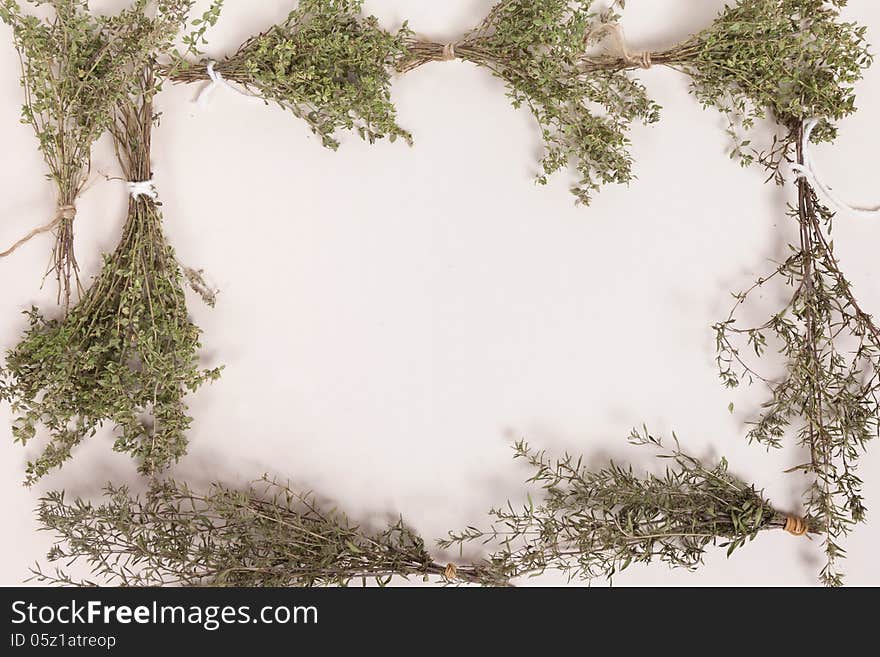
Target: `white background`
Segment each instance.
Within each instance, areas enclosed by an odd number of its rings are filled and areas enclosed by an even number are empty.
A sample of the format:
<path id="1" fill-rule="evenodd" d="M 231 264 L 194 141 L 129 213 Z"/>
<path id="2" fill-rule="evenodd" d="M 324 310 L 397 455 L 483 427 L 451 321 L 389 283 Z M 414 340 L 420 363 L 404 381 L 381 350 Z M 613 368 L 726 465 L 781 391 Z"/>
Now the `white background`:
<path id="1" fill-rule="evenodd" d="M 168 88 L 157 101 L 164 115 L 155 137 L 155 176 L 165 207 L 166 231 L 184 263 L 205 268 L 222 291 L 216 310 L 206 309 L 193 294 L 190 309 L 204 331 L 205 365 L 227 365 L 222 380 L 193 396 L 190 453 L 172 473 L 197 485 L 214 479 L 238 485 L 268 472 L 322 493 L 368 524 L 400 513 L 429 540 L 469 524 L 484 525 L 488 507 L 524 495 L 527 470 L 510 459 L 516 437 L 556 453 L 572 451 L 599 465 L 611 457 L 651 468 L 651 454 L 625 444 L 630 428 L 646 423 L 657 434 L 677 433 L 686 449 L 708 460 L 726 454 L 735 473 L 763 488 L 777 506 L 796 511 L 806 480 L 781 472 L 804 460 L 796 446 L 769 454 L 744 442 L 745 424 L 766 397 L 764 389 L 725 391 L 716 376 L 712 324 L 727 315 L 731 292 L 748 286 L 796 236 L 784 208 L 793 191 L 763 184 L 763 172 L 731 164 L 722 116 L 698 107 L 682 75 L 660 67 L 639 74 L 664 109 L 661 124 L 632 131 L 636 181 L 628 187 L 605 187 L 591 208 L 575 207 L 564 174 L 542 189 L 531 182 L 542 150 L 538 131 L 528 112 L 512 110 L 501 82 L 468 63 L 435 63 L 395 80 L 392 90 L 402 125 L 414 132 L 416 146 L 382 143 L 371 147 L 348 135 L 338 153 L 329 152 L 292 116 L 220 89 L 205 111 L 193 105 L 197 86 Z M 31 491 L 21 487 L 24 463 L 42 450 L 39 440 L 22 450 L 4 427 L 0 442 L 0 521 L 6 532 L 0 560 L 0 584 L 17 585 L 51 542 L 37 527 L 31 510 L 46 489 L 93 497 L 107 481 L 140 483 L 129 456 L 112 453 L 109 433 L 89 440 L 68 464 Z M 54 195 L 30 127 L 17 123 L 22 96 L 10 30 L 0 25 L 0 244 L 7 245 L 54 214 Z M 721 550 L 710 552 L 706 566 L 694 574 L 658 566 L 634 568 L 615 580 L 618 585 L 812 585 L 821 563 L 819 544 L 772 531 L 727 560 Z M 880 202 L 875 160 L 880 144 L 875 119 L 880 98 L 880 70 L 873 70 L 858 88 L 861 112 L 843 123 L 838 144 L 815 149 L 818 161 L 842 196 L 865 203 Z M 87 278 L 98 271 L 101 251 L 113 250 L 126 214 L 125 189 L 102 178 L 119 172 L 106 140 L 94 151 L 95 182 L 79 203 L 77 252 Z M 723 0 L 630 0 L 623 24 L 634 47 L 658 50 L 711 23 Z M 34 304 L 51 309 L 52 289 L 38 290 L 51 239 L 43 235 L 0 265 L 0 346 L 14 346 L 26 325 L 20 312 Z M 483 18 L 494 0 L 370 0 L 365 7 L 391 29 L 407 18 L 417 33 L 451 40 Z M 880 316 L 880 282 L 876 259 L 880 222 L 841 216 L 834 231 L 837 250 L 865 308 Z M 875 542 L 880 534 L 880 445 L 862 459 L 869 520 L 847 540 L 849 584 L 880 584 Z M 219 57 L 288 13 L 291 0 L 231 1 L 211 37 L 210 55 Z M 880 4 L 868 0 L 852 0 L 845 14 L 870 26 L 869 38 L 880 42 Z M 104 11 L 125 3 L 105 0 L 91 5 Z M 564 577 L 547 574 L 539 584 L 563 584 Z M 0 426 L 10 427 L 7 407 L 0 409 Z"/>

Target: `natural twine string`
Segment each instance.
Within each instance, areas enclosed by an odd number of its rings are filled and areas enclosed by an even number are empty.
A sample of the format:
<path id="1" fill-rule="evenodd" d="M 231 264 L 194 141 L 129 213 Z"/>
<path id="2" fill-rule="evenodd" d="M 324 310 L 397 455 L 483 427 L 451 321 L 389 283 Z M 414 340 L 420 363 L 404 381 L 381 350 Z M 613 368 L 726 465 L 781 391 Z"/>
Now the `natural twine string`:
<path id="1" fill-rule="evenodd" d="M 19 248 L 35 237 L 44 233 L 53 231 L 63 221 L 74 221 L 77 212 L 75 205 L 63 205 L 58 208 L 55 216 L 52 221 L 43 226 L 36 228 L 19 240 L 8 249 L 0 254 L 0 258 L 4 258 L 10 256 Z"/>
<path id="2" fill-rule="evenodd" d="M 615 23 L 605 23 L 595 29 L 590 31 L 587 35 L 586 40 L 588 41 L 594 38 L 600 40 L 609 34 L 616 43 L 619 57 L 629 66 L 638 66 L 644 69 L 649 69 L 653 66 L 652 57 L 652 53 L 648 51 L 635 52 L 630 50 L 622 27 Z"/>
<path id="3" fill-rule="evenodd" d="M 808 530 L 808 523 L 801 517 L 790 516 L 786 518 L 784 529 L 785 531 L 795 536 L 800 537 L 805 535 Z"/>
<path id="4" fill-rule="evenodd" d="M 441 61 L 451 61 L 457 59 L 456 50 L 456 43 L 448 43 L 443 46 Z"/>
<path id="5" fill-rule="evenodd" d="M 804 123 L 803 140 L 802 144 L 803 164 L 792 164 L 791 168 L 798 178 L 806 179 L 812 187 L 818 191 L 835 206 L 838 211 L 849 213 L 854 215 L 875 218 L 880 216 L 880 206 L 872 207 L 861 207 L 850 204 L 840 199 L 822 179 L 813 160 L 810 150 L 811 137 L 814 130 L 820 124 L 820 119 L 810 119 Z"/>
<path id="6" fill-rule="evenodd" d="M 457 567 L 454 563 L 449 563 L 446 567 L 444 574 L 444 578 L 449 581 L 454 581 L 458 579 L 458 574 Z"/>
<path id="7" fill-rule="evenodd" d="M 210 81 L 202 90 L 195 101 L 200 108 L 205 108 L 217 88 L 222 87 L 228 88 L 239 95 L 247 98 L 260 100 L 259 97 L 241 90 L 227 81 L 220 72 L 215 70 L 216 62 L 211 60 L 207 65 L 206 70 L 209 77 Z"/>

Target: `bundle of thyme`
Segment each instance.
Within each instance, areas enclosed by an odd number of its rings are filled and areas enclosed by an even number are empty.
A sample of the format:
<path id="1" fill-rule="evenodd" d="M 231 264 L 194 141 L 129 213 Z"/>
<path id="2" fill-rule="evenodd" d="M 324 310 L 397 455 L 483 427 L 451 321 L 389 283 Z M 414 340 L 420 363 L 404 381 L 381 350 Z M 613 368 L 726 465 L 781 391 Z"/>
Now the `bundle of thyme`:
<path id="1" fill-rule="evenodd" d="M 693 569 L 700 565 L 709 546 L 726 547 L 728 556 L 764 531 L 783 529 L 800 537 L 814 530 L 813 520 L 789 516 L 775 509 L 759 491 L 730 474 L 726 459 L 710 468 L 682 451 L 677 442 L 671 451 L 664 448 L 661 441 L 645 431 L 631 434 L 631 443 L 657 448 L 660 458 L 672 461 L 664 475 L 637 476 L 632 469 L 612 463 L 596 472 L 569 456 L 555 462 L 522 442 L 516 446 L 516 458 L 525 459 L 536 472 L 529 482 L 540 485 L 546 498 L 536 505 L 530 495 L 528 505 L 518 510 L 511 503 L 491 511 L 494 521 L 488 531 L 471 527 L 440 542 L 441 548 L 464 547 L 471 542 L 500 546 L 486 562 L 477 565 L 477 572 L 491 583 L 558 570 L 575 579 L 611 578 L 634 563 L 664 562 L 671 567 Z"/>
<path id="2" fill-rule="evenodd" d="M 456 42 L 447 44 L 411 39 L 408 58 L 400 64 L 400 70 L 409 71 L 431 61 L 443 61 L 456 58 L 484 67 L 505 82 L 514 107 L 527 106 L 539 124 L 546 148 L 537 182 L 546 184 L 550 176 L 574 163 L 580 178 L 571 190 L 581 203 L 588 204 L 593 193 L 604 183 L 629 183 L 633 177 L 627 130 L 634 120 L 652 123 L 659 120 L 659 106 L 649 99 L 645 89 L 619 66 L 594 66 L 586 58 L 591 38 L 604 20 L 614 20 L 614 14 L 599 16 L 592 10 L 593 0 L 501 0 L 478 27 Z"/>
<path id="3" fill-rule="evenodd" d="M 187 393 L 220 376 L 218 370 L 202 371 L 199 367 L 200 330 L 189 320 L 184 294 L 182 272 L 162 231 L 159 203 L 149 194 L 132 195 L 122 237 L 115 252 L 105 257 L 104 268 L 84 297 L 61 319 L 46 319 L 36 308 L 29 311 L 30 327 L 21 342 L 7 354 L 6 368 L 0 369 L 0 399 L 9 401 L 16 416 L 13 432 L 15 440 L 25 445 L 36 436 L 40 425 L 49 430 L 50 442 L 40 457 L 27 465 L 27 484 L 31 484 L 70 458 L 73 448 L 107 422 L 116 426 L 115 450 L 135 456 L 143 474 L 152 475 L 175 461 L 186 452 L 186 432 L 191 422 L 184 399 Z M 150 146 L 154 115 L 152 99 L 156 89 L 150 68 L 139 77 L 140 95 L 121 102 L 112 131 L 125 177 L 133 182 L 151 181 Z"/>
<path id="4" fill-rule="evenodd" d="M 126 488 L 107 487 L 105 502 L 98 506 L 82 500 L 66 501 L 64 493 L 54 492 L 42 499 L 38 512 L 42 529 L 53 532 L 58 540 L 48 555 L 48 561 L 65 565 L 49 573 L 37 565 L 33 576 L 45 583 L 73 585 L 109 584 L 127 586 L 188 585 L 209 586 L 299 586 L 346 585 L 353 581 L 387 583 L 395 576 L 431 578 L 443 582 L 480 580 L 475 570 L 436 563 L 426 551 L 424 541 L 401 521 L 381 530 L 369 530 L 352 523 L 344 513 L 322 507 L 312 494 L 299 493 L 287 485 L 265 477 L 259 484 L 241 491 L 214 484 L 207 493 L 198 493 L 174 481 L 157 482 L 142 499 L 132 496 Z M 74 580 L 67 570 L 78 561 L 88 566 L 97 582 Z"/>
<path id="5" fill-rule="evenodd" d="M 857 470 L 858 461 L 867 443 L 880 433 L 880 327 L 861 307 L 836 257 L 831 239 L 833 213 L 821 204 L 807 179 L 798 181 L 798 205 L 790 212 L 799 224 L 799 243 L 791 247 L 792 255 L 769 275 L 759 279 L 751 289 L 736 296 L 736 304 L 726 320 L 715 325 L 721 378 L 728 387 L 759 381 L 767 384 L 772 396 L 748 433 L 749 440 L 773 448 L 780 447 L 788 431 L 794 430 L 809 456 L 807 462 L 793 469 L 811 475 L 812 482 L 807 494 L 808 509 L 820 524 L 827 559 L 820 578 L 828 585 L 840 585 L 843 580 L 836 563 L 845 553 L 838 541 L 866 516 Z M 778 280 L 792 289 L 788 302 L 760 326 L 742 326 L 737 319 L 738 311 L 757 291 Z M 778 379 L 759 372 L 760 366 L 752 361 L 767 354 L 769 340 L 788 361 L 784 375 Z M 802 127 L 798 132 L 798 161 L 803 165 L 807 139 Z"/>
<path id="6" fill-rule="evenodd" d="M 15 0 L 1 0 L 0 18 L 13 28 L 14 41 L 22 62 L 21 81 L 26 93 L 21 120 L 33 126 L 52 181 L 57 189 L 57 213 L 49 223 L 32 231 L 0 256 L 7 256 L 39 233 L 54 232 L 56 239 L 49 270 L 58 280 L 58 300 L 68 307 L 75 293 L 82 292 L 74 248 L 74 223 L 77 199 L 89 179 L 91 146 L 112 125 L 116 106 L 132 92 L 144 67 L 156 53 L 168 49 L 183 24 L 194 0 L 136 0 L 116 16 L 99 15 L 89 11 L 87 0 L 29 0 L 33 6 L 50 5 L 53 15 L 44 21 L 25 13 Z M 157 10 L 151 14 L 149 10 L 155 5 Z"/>
<path id="7" fill-rule="evenodd" d="M 730 121 L 730 133 L 736 145 L 731 154 L 747 165 L 759 160 L 773 171 L 779 182 L 778 165 L 792 155 L 802 121 L 815 117 L 824 119 L 813 135 L 814 141 L 832 141 L 837 135 L 835 123 L 856 111 L 854 85 L 873 61 L 865 40 L 866 27 L 840 20 L 840 10 L 848 0 L 740 0 L 734 6 L 726 7 L 710 27 L 670 49 L 648 55 L 649 60 L 683 71 L 693 79 L 693 94 L 706 107 L 714 107 L 725 113 Z M 751 140 L 738 133 L 752 129 L 757 119 L 770 118 L 787 131 L 766 150 L 750 148 Z"/>
<path id="8" fill-rule="evenodd" d="M 391 72 L 395 63 L 404 57 L 409 32 L 405 25 L 395 34 L 380 29 L 376 17 L 361 15 L 363 0 L 302 0 L 283 22 L 248 40 L 232 55 L 218 62 L 200 62 L 194 65 L 177 57 L 168 70 L 169 77 L 176 82 L 199 82 L 211 80 L 213 75 L 241 85 L 257 97 L 277 103 L 305 121 L 326 146 L 335 150 L 340 145 L 334 134 L 341 130 L 352 130 L 371 143 L 387 137 L 392 141 L 402 138 L 411 143 L 411 135 L 397 124 L 396 111 L 390 96 Z M 202 19 L 213 24 L 219 16 L 219 3 Z"/>

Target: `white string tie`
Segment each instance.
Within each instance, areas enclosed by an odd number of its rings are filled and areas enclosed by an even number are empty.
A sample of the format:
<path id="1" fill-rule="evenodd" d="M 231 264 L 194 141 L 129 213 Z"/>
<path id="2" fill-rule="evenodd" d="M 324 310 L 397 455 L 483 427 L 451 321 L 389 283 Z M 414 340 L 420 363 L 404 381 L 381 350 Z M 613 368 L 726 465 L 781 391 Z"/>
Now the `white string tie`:
<path id="1" fill-rule="evenodd" d="M 132 198 L 136 199 L 141 196 L 146 197 L 154 201 L 158 201 L 158 195 L 153 180 L 134 182 L 126 182 L 127 188 Z"/>
<path id="2" fill-rule="evenodd" d="M 216 61 L 210 61 L 207 65 L 206 70 L 209 77 L 210 81 L 202 90 L 196 100 L 199 107 L 203 109 L 208 106 L 208 102 L 218 87 L 224 87 L 244 97 L 252 99 L 261 100 L 259 97 L 241 90 L 226 80 L 220 72 L 215 70 Z"/>
<path id="3" fill-rule="evenodd" d="M 207 65 L 207 73 L 211 81 L 203 88 L 196 101 L 199 107 L 203 108 L 207 106 L 208 102 L 218 87 L 223 86 L 228 86 L 228 84 L 220 73 L 215 70 L 216 61 L 210 61 Z"/>
<path id="4" fill-rule="evenodd" d="M 880 217 L 880 205 L 871 208 L 852 205 L 844 201 L 824 182 L 817 169 L 810 152 L 810 141 L 812 133 L 820 123 L 820 119 L 811 119 L 805 122 L 802 147 L 803 159 L 803 164 L 792 164 L 791 169 L 796 175 L 798 179 L 806 179 L 810 185 L 834 205 L 838 211 L 866 217 Z"/>

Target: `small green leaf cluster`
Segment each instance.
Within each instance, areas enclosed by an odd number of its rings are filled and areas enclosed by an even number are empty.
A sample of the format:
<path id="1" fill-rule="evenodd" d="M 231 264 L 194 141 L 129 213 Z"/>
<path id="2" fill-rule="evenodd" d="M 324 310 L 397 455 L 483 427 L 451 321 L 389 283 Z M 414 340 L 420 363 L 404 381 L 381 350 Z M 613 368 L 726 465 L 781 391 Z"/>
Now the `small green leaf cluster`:
<path id="1" fill-rule="evenodd" d="M 22 111 L 22 120 L 33 127 L 52 179 L 57 186 L 59 207 L 73 206 L 89 177 L 91 146 L 112 124 L 116 107 L 133 89 L 144 68 L 155 54 L 168 48 L 186 19 L 194 0 L 137 0 L 116 15 L 102 15 L 89 11 L 87 0 L 29 0 L 36 7 L 49 6 L 54 11 L 46 21 L 24 12 L 16 0 L 0 0 L 0 19 L 12 27 L 14 40 L 22 61 L 22 81 L 27 96 Z M 53 266 L 59 281 L 59 292 L 67 304 L 71 298 L 71 278 L 76 278 L 78 270 L 73 249 L 73 218 L 64 217 L 56 228 L 57 242 Z M 157 11 L 149 11 L 155 4 Z"/>
<path id="2" fill-rule="evenodd" d="M 411 142 L 411 135 L 397 124 L 396 110 L 391 100 L 391 74 L 396 63 L 404 56 L 410 31 L 405 26 L 393 34 L 382 29 L 375 17 L 361 15 L 363 0 L 302 0 L 283 22 L 244 43 L 235 54 L 215 64 L 214 69 L 228 80 L 241 84 L 263 99 L 276 102 L 304 120 L 328 148 L 336 149 L 340 145 L 335 134 L 341 130 L 352 130 L 371 143 L 386 137 L 393 141 L 399 138 Z M 204 64 L 197 66 L 178 61 L 173 65 L 172 80 L 191 81 L 208 79 Z"/>
<path id="3" fill-rule="evenodd" d="M 863 71 L 873 61 L 866 42 L 866 27 L 840 20 L 840 10 L 847 0 L 740 0 L 735 5 L 725 8 L 712 26 L 658 57 L 670 66 L 681 68 L 693 78 L 693 93 L 703 105 L 715 107 L 728 115 L 736 147 L 733 152 L 745 166 L 759 159 L 772 168 L 791 150 L 794 133 L 804 119 L 824 118 L 821 128 L 814 133 L 814 141 L 832 141 L 836 135 L 835 123 L 856 111 L 853 85 L 861 79 Z M 788 130 L 789 134 L 765 153 L 749 147 L 751 142 L 738 134 L 752 128 L 756 121 L 768 116 Z"/>
<path id="4" fill-rule="evenodd" d="M 121 241 L 113 253 L 105 257 L 103 269 L 82 300 L 61 319 L 47 319 L 35 308 L 29 314 L 30 326 L 21 342 L 7 353 L 6 365 L 0 371 L 0 399 L 10 402 L 16 419 L 12 430 L 16 441 L 25 444 L 36 437 L 41 426 L 47 429 L 51 440 L 39 458 L 27 465 L 27 484 L 32 484 L 70 458 L 73 449 L 105 423 L 116 426 L 115 449 L 137 458 L 142 474 L 151 475 L 169 466 L 186 452 L 188 429 L 191 423 L 184 396 L 219 376 L 218 370 L 202 371 L 199 367 L 200 330 L 189 320 L 183 288 L 183 274 L 163 233 L 158 205 L 151 197 L 132 198 Z M 150 180 L 149 156 L 150 132 L 154 119 L 151 100 L 153 78 L 142 73 L 143 88 L 136 107 L 133 100 L 120 108 L 119 124 L 112 129 L 128 180 Z"/>
<path id="5" fill-rule="evenodd" d="M 421 538 L 400 521 L 378 531 L 360 527 L 335 508 L 326 508 L 311 493 L 302 493 L 272 479 L 267 478 L 242 491 L 215 484 L 204 494 L 174 481 L 155 482 L 143 498 L 133 497 L 125 487 L 107 487 L 104 503 L 97 506 L 79 499 L 67 503 L 62 492 L 51 493 L 42 499 L 37 513 L 42 528 L 55 534 L 57 541 L 47 559 L 64 565 L 56 571 L 45 573 L 39 565 L 33 575 L 46 583 L 139 586 L 178 585 L 268 587 L 347 585 L 353 581 L 388 583 L 393 576 L 442 577 L 444 569 L 431 559 Z M 89 565 L 95 582 L 73 581 L 66 571 L 75 561 Z"/>
<path id="6" fill-rule="evenodd" d="M 473 542 L 494 544 L 499 547 L 478 570 L 491 582 L 541 574 L 548 570 L 563 571 L 572 579 L 610 578 L 633 564 L 659 561 L 678 568 L 693 569 L 700 565 L 709 546 L 726 547 L 728 556 L 758 535 L 762 530 L 779 529 L 785 525 L 785 518 L 754 488 L 730 474 L 725 460 L 710 468 L 682 451 L 678 444 L 670 451 L 646 431 L 632 433 L 630 442 L 658 449 L 660 458 L 670 461 L 664 475 L 637 475 L 632 468 L 612 463 L 597 471 L 568 455 L 560 460 L 552 460 L 521 442 L 517 447 L 517 457 L 524 459 L 535 472 L 529 482 L 542 488 L 543 499 L 518 509 L 511 504 L 492 510 L 493 524 L 489 530 L 469 528 L 441 542 L 441 547 L 461 547 Z"/>

